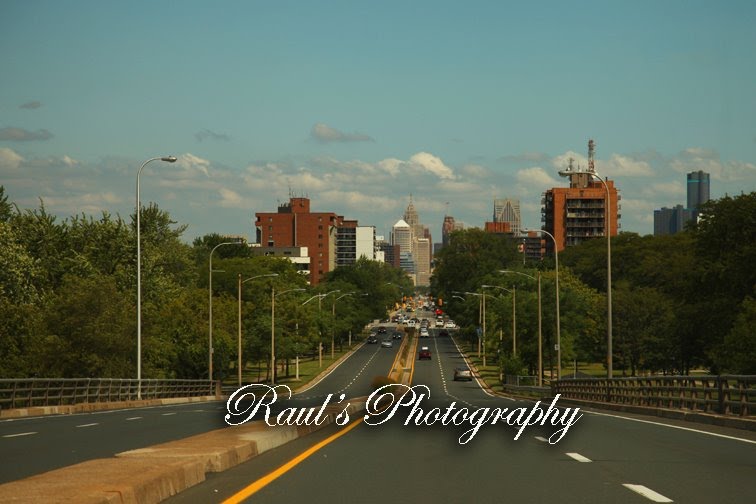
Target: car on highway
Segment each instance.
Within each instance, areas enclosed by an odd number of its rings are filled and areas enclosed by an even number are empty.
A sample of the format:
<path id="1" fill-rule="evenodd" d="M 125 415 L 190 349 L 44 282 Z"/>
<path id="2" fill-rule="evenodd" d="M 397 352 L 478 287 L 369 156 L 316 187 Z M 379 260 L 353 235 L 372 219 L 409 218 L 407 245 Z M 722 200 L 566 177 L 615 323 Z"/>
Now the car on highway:
<path id="1" fill-rule="evenodd" d="M 421 328 L 420 333 L 420 338 L 426 338 L 430 337 L 429 332 L 427 328 Z"/>
<path id="2" fill-rule="evenodd" d="M 395 331 L 392 335 L 392 339 L 400 340 L 402 337 L 402 333 L 399 331 Z"/>
<path id="3" fill-rule="evenodd" d="M 456 328 L 456 325 L 454 321 L 452 320 L 448 320 L 445 324 L 446 329 L 447 328 L 454 329 Z"/>
<path id="4" fill-rule="evenodd" d="M 425 346 L 422 346 L 420 350 L 418 356 L 418 360 L 422 360 L 426 359 L 430 360 L 431 358 L 431 353 L 429 347 Z"/>
<path id="5" fill-rule="evenodd" d="M 381 343 L 381 347 L 385 348 L 389 348 L 393 347 L 393 341 L 390 339 L 384 339 Z"/>
<path id="6" fill-rule="evenodd" d="M 472 381 L 472 374 L 469 368 L 463 367 L 458 367 L 454 369 L 454 381 Z"/>
<path id="7" fill-rule="evenodd" d="M 378 343 L 378 339 L 376 336 L 372 335 L 370 335 L 367 339 L 367 343 L 370 344 L 374 344 Z"/>

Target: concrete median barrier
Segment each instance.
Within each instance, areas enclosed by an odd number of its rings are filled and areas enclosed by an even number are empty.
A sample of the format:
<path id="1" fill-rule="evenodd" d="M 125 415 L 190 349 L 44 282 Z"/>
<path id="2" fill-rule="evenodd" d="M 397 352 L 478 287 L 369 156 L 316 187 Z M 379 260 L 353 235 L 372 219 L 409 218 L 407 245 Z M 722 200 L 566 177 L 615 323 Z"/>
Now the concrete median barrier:
<path id="1" fill-rule="evenodd" d="M 205 480 L 206 473 L 223 471 L 246 461 L 257 455 L 332 424 L 343 408 L 334 404 L 326 409 L 325 422 L 319 426 L 301 426 L 269 427 L 262 420 L 212 431 L 188 438 L 121 453 L 112 458 L 92 460 L 9 483 L 0 485 L 0 502 L 19 503 L 67 503 L 74 502 L 87 504 L 106 503 L 146 504 L 157 503 Z M 364 410 L 366 398 L 350 399 L 349 415 L 353 418 Z"/>

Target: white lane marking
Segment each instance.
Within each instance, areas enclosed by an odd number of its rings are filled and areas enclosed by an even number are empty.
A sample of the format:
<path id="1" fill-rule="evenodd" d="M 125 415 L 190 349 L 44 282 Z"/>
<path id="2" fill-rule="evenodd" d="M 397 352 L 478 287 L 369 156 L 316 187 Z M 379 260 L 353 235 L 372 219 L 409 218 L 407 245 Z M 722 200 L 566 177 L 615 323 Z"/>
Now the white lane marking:
<path id="1" fill-rule="evenodd" d="M 301 389 L 296 391 L 293 395 L 296 396 L 303 393 L 316 386 L 331 374 L 339 367 L 351 357 L 356 354 L 358 350 L 365 346 L 364 340 L 362 343 L 357 344 L 353 350 L 349 353 L 342 357 L 338 360 L 336 365 L 327 373 L 318 379 L 311 381 L 308 385 Z M 306 397 L 302 400 L 310 399 L 310 397 Z M 296 399 L 296 397 L 292 397 L 292 399 Z M 311 397 L 317 397 L 316 395 Z"/>
<path id="2" fill-rule="evenodd" d="M 363 342 L 360 347 L 358 347 L 349 355 L 345 357 L 325 375 L 315 382 L 303 389 L 296 392 L 292 395 L 291 400 L 307 400 L 323 396 L 308 396 L 302 397 L 299 395 L 309 390 L 322 381 L 331 374 L 350 357 L 355 354 L 357 349 L 366 344 Z M 373 354 L 359 371 L 346 386 L 336 392 L 334 395 L 337 395 L 346 391 L 357 379 L 365 370 L 376 356 L 381 350 L 381 346 L 377 346 Z"/>
<path id="3" fill-rule="evenodd" d="M 480 380 L 476 376 L 474 378 L 479 387 L 484 393 L 490 397 L 509 400 L 516 403 L 516 400 L 512 398 L 499 396 L 491 393 L 482 385 Z M 452 337 L 450 333 L 451 342 L 452 341 L 468 367 L 472 371 L 473 367 L 466 356 L 461 350 L 453 336 Z"/>
<path id="4" fill-rule="evenodd" d="M 87 427 L 96 426 L 100 424 L 98 423 L 91 423 L 87 424 L 83 424 L 75 426 L 78 428 L 83 428 Z"/>
<path id="5" fill-rule="evenodd" d="M 584 456 L 578 453 L 573 452 L 569 452 L 565 454 L 577 461 L 585 463 L 589 462 L 593 462 L 591 460 Z"/>
<path id="6" fill-rule="evenodd" d="M 24 436 L 33 435 L 38 433 L 36 432 L 25 432 L 23 433 L 11 434 L 1 436 L 4 438 L 10 438 Z"/>
<path id="7" fill-rule="evenodd" d="M 144 418 L 140 416 L 138 417 L 134 417 L 126 418 L 126 421 L 129 421 L 136 420 Z"/>
<path id="8" fill-rule="evenodd" d="M 582 410 L 586 413 L 600 416 L 604 416 L 643 423 L 661 426 L 708 435 L 752 444 L 756 444 L 756 441 L 737 437 L 731 436 L 685 427 L 669 424 L 659 422 L 640 419 L 611 414 Z"/>
<path id="9" fill-rule="evenodd" d="M 674 501 L 642 485 L 632 484 L 623 484 L 623 486 L 641 495 L 654 502 L 663 503 L 670 503 Z"/>
<path id="10" fill-rule="evenodd" d="M 171 416 L 176 414 L 176 412 L 170 412 L 166 413 L 163 413 L 162 416 Z"/>
<path id="11" fill-rule="evenodd" d="M 542 442 L 547 442 L 548 440 L 546 438 L 539 436 L 535 436 L 535 439 Z"/>

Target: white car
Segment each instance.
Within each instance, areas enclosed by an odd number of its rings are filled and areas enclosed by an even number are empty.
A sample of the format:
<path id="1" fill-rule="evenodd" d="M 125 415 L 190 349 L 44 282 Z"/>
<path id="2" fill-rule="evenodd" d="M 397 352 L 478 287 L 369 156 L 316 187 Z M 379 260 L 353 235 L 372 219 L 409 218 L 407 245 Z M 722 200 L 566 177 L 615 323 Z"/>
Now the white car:
<path id="1" fill-rule="evenodd" d="M 450 320 L 446 322 L 445 327 L 446 328 L 452 329 L 456 328 L 456 324 L 451 320 Z"/>

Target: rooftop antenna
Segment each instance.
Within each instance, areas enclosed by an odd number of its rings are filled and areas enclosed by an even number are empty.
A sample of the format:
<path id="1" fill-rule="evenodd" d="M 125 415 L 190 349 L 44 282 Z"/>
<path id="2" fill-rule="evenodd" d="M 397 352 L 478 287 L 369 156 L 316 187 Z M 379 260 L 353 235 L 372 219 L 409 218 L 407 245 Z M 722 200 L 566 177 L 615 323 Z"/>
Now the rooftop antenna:
<path id="1" fill-rule="evenodd" d="M 595 144 L 593 139 L 589 139 L 588 146 L 588 171 L 595 173 L 594 157 L 595 151 Z"/>

